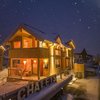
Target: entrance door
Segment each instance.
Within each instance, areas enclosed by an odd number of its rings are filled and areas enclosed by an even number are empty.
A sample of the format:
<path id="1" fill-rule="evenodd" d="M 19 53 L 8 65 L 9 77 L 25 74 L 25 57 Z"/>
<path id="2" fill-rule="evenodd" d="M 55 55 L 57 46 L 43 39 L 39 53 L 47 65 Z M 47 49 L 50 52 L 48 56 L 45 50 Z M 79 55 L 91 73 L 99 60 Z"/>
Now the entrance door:
<path id="1" fill-rule="evenodd" d="M 32 65 L 31 72 L 32 70 L 32 74 L 36 74 L 37 76 L 37 71 L 38 63 L 37 59 L 32 59 L 31 61 Z"/>
<path id="2" fill-rule="evenodd" d="M 40 75 L 43 76 L 43 59 L 40 59 Z"/>

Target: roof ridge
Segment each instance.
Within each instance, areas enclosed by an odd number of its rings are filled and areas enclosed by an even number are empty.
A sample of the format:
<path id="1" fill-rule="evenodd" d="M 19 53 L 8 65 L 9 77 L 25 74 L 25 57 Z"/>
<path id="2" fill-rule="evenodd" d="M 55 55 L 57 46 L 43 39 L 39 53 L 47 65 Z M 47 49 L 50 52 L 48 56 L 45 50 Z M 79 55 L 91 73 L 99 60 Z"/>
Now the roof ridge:
<path id="1" fill-rule="evenodd" d="M 22 23 L 22 27 L 24 24 L 27 28 L 27 26 L 38 31 L 42 33 L 46 33 L 45 34 L 47 33 L 37 28 L 30 25 L 24 23 L 23 25 Z"/>

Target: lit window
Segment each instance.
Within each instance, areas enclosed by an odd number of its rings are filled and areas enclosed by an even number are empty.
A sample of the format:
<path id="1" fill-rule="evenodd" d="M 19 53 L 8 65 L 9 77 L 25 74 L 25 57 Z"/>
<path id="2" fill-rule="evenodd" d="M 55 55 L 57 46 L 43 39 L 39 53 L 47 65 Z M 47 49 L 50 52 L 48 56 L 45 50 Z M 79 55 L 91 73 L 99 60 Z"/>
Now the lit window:
<path id="1" fill-rule="evenodd" d="M 21 42 L 20 41 L 16 41 L 15 43 L 14 41 L 14 48 L 20 48 L 21 46 Z"/>
<path id="2" fill-rule="evenodd" d="M 39 42 L 39 47 L 46 48 L 48 48 L 47 43 L 40 41 Z"/>
<path id="3" fill-rule="evenodd" d="M 44 62 L 43 67 L 46 69 L 48 69 L 48 59 L 44 59 Z"/>
<path id="4" fill-rule="evenodd" d="M 37 40 L 34 40 L 35 46 L 33 47 L 37 47 Z"/>
<path id="5" fill-rule="evenodd" d="M 48 48 L 47 43 L 44 43 L 43 41 L 43 48 Z"/>
<path id="6" fill-rule="evenodd" d="M 30 38 L 24 37 L 23 42 L 23 48 L 32 48 L 32 39 Z"/>
<path id="7" fill-rule="evenodd" d="M 55 55 L 61 55 L 61 51 L 59 50 L 55 50 Z"/>
<path id="8" fill-rule="evenodd" d="M 57 68 L 61 66 L 61 59 L 55 59 L 55 63 L 56 67 Z"/>
<path id="9" fill-rule="evenodd" d="M 39 42 L 39 47 L 42 47 L 42 41 Z"/>

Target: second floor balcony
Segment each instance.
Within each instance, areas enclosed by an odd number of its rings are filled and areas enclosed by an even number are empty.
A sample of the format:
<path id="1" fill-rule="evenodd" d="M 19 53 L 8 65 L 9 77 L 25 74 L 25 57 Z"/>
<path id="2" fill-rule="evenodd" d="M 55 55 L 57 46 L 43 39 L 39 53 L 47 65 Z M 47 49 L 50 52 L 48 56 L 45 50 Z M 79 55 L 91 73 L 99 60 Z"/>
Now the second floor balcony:
<path id="1" fill-rule="evenodd" d="M 37 58 L 48 58 L 50 54 L 49 51 L 49 49 L 45 48 L 22 48 L 20 49 L 10 49 L 9 52 L 9 57 L 12 58 L 34 58 L 32 57 Z"/>

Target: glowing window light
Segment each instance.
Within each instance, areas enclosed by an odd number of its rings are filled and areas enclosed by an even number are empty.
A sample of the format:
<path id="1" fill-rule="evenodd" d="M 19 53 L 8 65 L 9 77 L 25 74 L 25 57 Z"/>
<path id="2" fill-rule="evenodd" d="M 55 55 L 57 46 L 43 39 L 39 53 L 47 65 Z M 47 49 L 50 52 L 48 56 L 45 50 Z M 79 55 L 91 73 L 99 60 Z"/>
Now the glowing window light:
<path id="1" fill-rule="evenodd" d="M 43 45 L 42 41 L 39 41 L 39 47 L 42 47 Z"/>
<path id="2" fill-rule="evenodd" d="M 43 42 L 43 47 L 46 48 L 47 48 L 47 44 Z"/>
<path id="3" fill-rule="evenodd" d="M 34 60 L 34 64 L 35 63 L 38 61 Z"/>
<path id="4" fill-rule="evenodd" d="M 14 48 L 20 48 L 21 46 L 21 42 L 20 41 L 16 41 L 15 43 L 14 41 Z"/>
<path id="5" fill-rule="evenodd" d="M 25 60 L 23 61 L 24 65 L 26 65 L 27 61 Z"/>
<path id="6" fill-rule="evenodd" d="M 44 59 L 44 63 L 47 63 L 49 61 L 46 59 Z"/>

